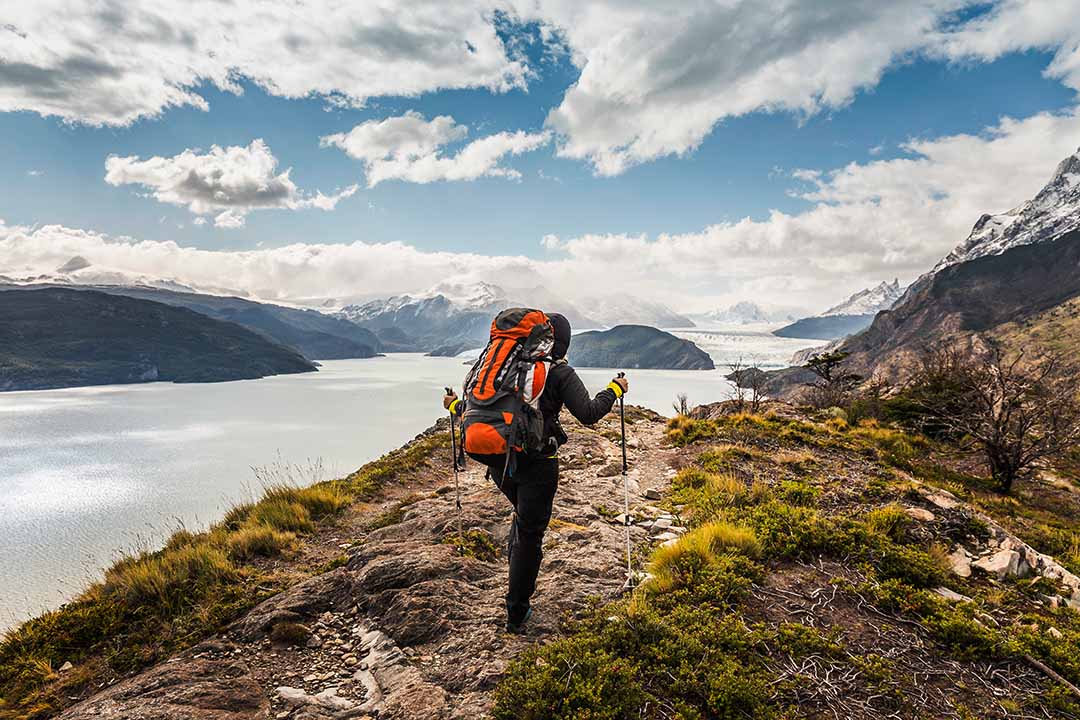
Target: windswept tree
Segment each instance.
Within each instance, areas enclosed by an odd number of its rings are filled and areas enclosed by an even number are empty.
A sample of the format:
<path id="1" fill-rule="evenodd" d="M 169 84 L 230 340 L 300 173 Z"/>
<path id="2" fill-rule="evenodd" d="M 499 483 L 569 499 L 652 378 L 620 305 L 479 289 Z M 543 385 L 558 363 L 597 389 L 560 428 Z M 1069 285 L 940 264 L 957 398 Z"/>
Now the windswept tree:
<path id="1" fill-rule="evenodd" d="M 1080 441 L 1080 369 L 1059 354 L 1028 357 L 1023 352 L 1007 354 L 998 349 L 991 350 L 987 357 L 980 358 L 949 349 L 925 353 L 920 370 L 904 393 L 905 400 L 921 414 L 923 429 L 930 434 L 951 439 L 963 449 L 981 454 L 1001 492 L 1010 492 L 1016 480 L 1029 475 L 1043 462 L 1057 459 L 1076 448 Z"/>
<path id="2" fill-rule="evenodd" d="M 811 356 L 804 367 L 813 372 L 816 378 L 809 386 L 810 390 L 807 397 L 809 404 L 818 408 L 823 408 L 835 406 L 846 407 L 849 403 L 852 395 L 863 379 L 861 375 L 849 371 L 845 365 L 850 353 L 839 350 L 832 350 Z"/>

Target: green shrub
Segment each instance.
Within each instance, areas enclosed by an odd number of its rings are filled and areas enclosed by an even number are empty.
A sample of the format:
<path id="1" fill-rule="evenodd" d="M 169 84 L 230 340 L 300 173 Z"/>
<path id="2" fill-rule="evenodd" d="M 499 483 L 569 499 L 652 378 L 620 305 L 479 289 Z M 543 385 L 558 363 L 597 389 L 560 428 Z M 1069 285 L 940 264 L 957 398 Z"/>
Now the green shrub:
<path id="1" fill-rule="evenodd" d="M 780 499 L 791 504 L 801 506 L 811 506 L 815 504 L 821 492 L 819 489 L 810 485 L 806 482 L 801 480 L 784 480 L 780 484 L 777 494 Z"/>
<path id="2" fill-rule="evenodd" d="M 713 421 L 692 419 L 686 416 L 679 415 L 669 421 L 665 435 L 668 440 L 673 444 L 681 447 L 703 439 L 715 438 L 718 433 L 718 425 Z"/>
<path id="3" fill-rule="evenodd" d="M 904 537 L 907 529 L 911 522 L 910 516 L 898 505 L 892 504 L 871 510 L 866 517 L 866 522 L 872 532 L 895 541 L 901 541 Z"/>
<path id="4" fill-rule="evenodd" d="M 506 678 L 496 690 L 492 717 L 496 720 L 550 720 L 557 717 L 572 720 L 621 720 L 637 717 L 639 709 L 644 704 L 645 694 L 637 677 L 637 668 L 633 662 L 605 650 L 603 640 L 588 634 L 561 639 L 545 647 L 528 651 L 509 667 Z"/>

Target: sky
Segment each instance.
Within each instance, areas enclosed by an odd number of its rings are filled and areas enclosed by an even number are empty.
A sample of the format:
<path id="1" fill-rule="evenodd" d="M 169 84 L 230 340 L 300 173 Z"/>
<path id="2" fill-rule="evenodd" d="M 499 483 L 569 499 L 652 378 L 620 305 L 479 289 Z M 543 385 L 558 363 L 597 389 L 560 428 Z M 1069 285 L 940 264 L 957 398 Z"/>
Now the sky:
<path id="1" fill-rule="evenodd" d="M 52 271 L 78 254 L 96 271 L 111 270 L 277 299 L 366 297 L 423 290 L 449 277 L 523 288 L 543 284 L 573 297 L 628 291 L 691 313 L 750 299 L 766 306 L 820 311 L 859 289 L 895 278 L 910 283 L 963 240 L 981 214 L 1005 211 L 1036 194 L 1062 159 L 1080 147 L 1080 0 L 895 0 L 886 4 L 869 0 L 596 0 L 542 0 L 206 2 L 44 0 L 6 8 L 0 22 L 0 274 L 18 277 Z"/>

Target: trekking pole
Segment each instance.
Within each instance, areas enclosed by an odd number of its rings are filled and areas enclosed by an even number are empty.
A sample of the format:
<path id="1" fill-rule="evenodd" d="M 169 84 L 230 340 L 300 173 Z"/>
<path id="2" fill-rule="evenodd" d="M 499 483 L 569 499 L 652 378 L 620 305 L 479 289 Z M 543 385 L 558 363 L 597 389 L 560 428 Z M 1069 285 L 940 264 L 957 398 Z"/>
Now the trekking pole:
<path id="1" fill-rule="evenodd" d="M 458 542 L 463 544 L 464 538 L 462 531 L 462 509 L 459 476 L 459 470 L 456 438 L 455 419 L 453 411 L 449 411 L 452 443 L 452 462 L 454 475 L 456 499 L 457 527 Z M 445 387 L 446 394 L 450 396 L 453 392 L 451 387 Z"/>
<path id="2" fill-rule="evenodd" d="M 626 587 L 632 588 L 634 583 L 631 555 L 630 518 L 627 457 L 624 404 L 624 397 L 620 394 L 619 402 L 622 454 L 622 474 L 624 489 L 624 520 L 626 551 L 627 573 Z M 617 378 L 625 378 L 625 372 L 618 372 Z"/>

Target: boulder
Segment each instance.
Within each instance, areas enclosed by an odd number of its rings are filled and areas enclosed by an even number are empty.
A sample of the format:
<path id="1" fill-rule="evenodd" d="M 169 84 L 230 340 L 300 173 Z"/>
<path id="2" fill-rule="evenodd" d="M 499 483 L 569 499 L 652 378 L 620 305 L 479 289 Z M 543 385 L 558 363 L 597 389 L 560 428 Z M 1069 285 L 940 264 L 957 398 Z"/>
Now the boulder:
<path id="1" fill-rule="evenodd" d="M 937 490 L 925 495 L 926 500 L 940 508 L 948 510 L 958 507 L 960 504 L 959 500 L 953 494 L 943 490 Z"/>
<path id="2" fill-rule="evenodd" d="M 953 553 L 948 556 L 951 571 L 958 576 L 965 578 L 970 577 L 972 570 L 970 555 L 962 547 L 958 547 Z"/>
<path id="3" fill-rule="evenodd" d="M 989 574 L 994 575 L 1000 580 L 1010 576 L 1019 576 L 1022 562 L 1020 553 L 1010 549 L 1002 549 L 991 555 L 977 560 L 972 565 Z"/>
<path id="4" fill-rule="evenodd" d="M 254 608 L 243 618 L 235 623 L 232 627 L 244 641 L 253 641 L 269 634 L 274 626 L 282 622 L 307 623 L 330 609 L 345 609 L 351 605 L 352 589 L 350 574 L 342 567 L 332 571 L 312 577 L 268 599 Z"/>

